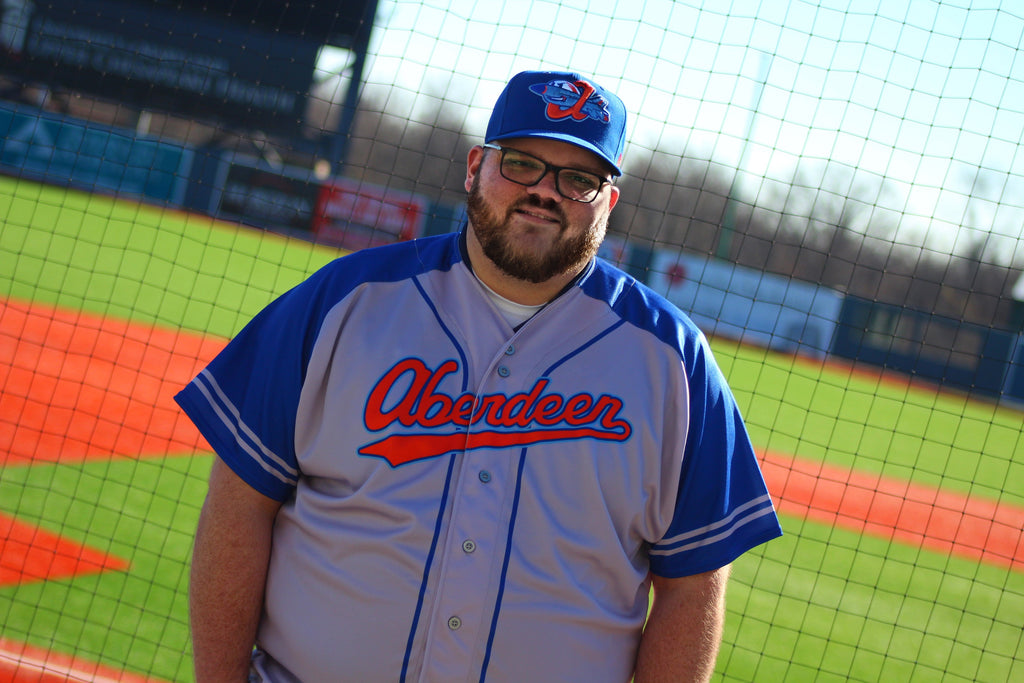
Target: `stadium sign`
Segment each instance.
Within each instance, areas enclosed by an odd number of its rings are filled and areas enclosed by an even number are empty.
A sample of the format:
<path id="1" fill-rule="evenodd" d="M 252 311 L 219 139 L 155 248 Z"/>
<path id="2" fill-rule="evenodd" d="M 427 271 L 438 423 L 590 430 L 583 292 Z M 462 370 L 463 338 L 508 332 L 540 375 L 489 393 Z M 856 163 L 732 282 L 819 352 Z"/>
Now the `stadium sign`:
<path id="1" fill-rule="evenodd" d="M 66 88 L 132 104 L 143 109 L 161 110 L 218 121 L 243 129 L 295 135 L 300 127 L 320 45 L 306 35 L 278 32 L 172 4 L 125 2 L 114 0 L 6 0 L 0 20 L 1 70 L 22 80 Z"/>
<path id="2" fill-rule="evenodd" d="M 311 231 L 313 215 L 320 188 L 320 182 L 300 169 L 286 168 L 277 170 L 261 167 L 256 160 L 238 156 L 230 160 L 225 160 L 218 174 L 216 185 L 220 189 L 214 196 L 210 210 L 213 215 L 276 231 L 293 231 L 307 234 Z"/>
<path id="3" fill-rule="evenodd" d="M 334 244 L 346 249 L 355 250 L 415 238 L 423 233 L 428 203 L 426 199 L 418 195 L 346 179 L 337 179 L 326 183 L 322 186 L 312 228 L 318 240 Z"/>
<path id="4" fill-rule="evenodd" d="M 305 0 L 301 3 L 294 0 L 261 0 L 245 2 L 212 2 L 208 0 L 148 0 L 154 4 L 190 10 L 196 13 L 204 19 L 220 20 L 242 26 L 251 26 L 265 31 L 287 34 L 302 35 L 318 43 L 342 47 L 350 47 L 371 30 L 376 10 L 377 0 Z"/>

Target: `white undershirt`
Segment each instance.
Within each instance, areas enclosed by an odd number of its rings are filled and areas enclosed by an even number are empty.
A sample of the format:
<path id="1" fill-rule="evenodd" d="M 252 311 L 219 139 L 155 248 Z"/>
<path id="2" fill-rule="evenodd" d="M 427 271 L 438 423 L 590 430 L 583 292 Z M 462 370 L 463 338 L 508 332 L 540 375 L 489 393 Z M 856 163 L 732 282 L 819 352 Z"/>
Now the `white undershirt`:
<path id="1" fill-rule="evenodd" d="M 531 305 L 525 305 L 514 302 L 498 294 L 477 277 L 478 280 L 511 327 L 515 328 L 524 323 L 538 311 L 547 304 Z"/>

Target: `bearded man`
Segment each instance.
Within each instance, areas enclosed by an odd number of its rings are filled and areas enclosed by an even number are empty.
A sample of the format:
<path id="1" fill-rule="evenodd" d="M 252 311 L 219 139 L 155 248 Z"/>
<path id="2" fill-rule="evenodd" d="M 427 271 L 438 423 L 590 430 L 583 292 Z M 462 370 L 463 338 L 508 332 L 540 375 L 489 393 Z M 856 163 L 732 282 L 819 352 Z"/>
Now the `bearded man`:
<path id="1" fill-rule="evenodd" d="M 687 316 L 652 290 L 596 256 L 615 204 L 626 136 L 626 107 L 617 96 L 577 73 L 529 71 L 512 77 L 496 103 L 483 142 L 468 152 L 468 224 L 458 233 L 369 249 L 336 260 L 264 309 L 176 398 L 217 452 L 195 541 L 190 600 L 197 681 L 327 682 L 580 681 L 600 683 L 708 681 L 713 671 L 722 631 L 729 565 L 739 554 L 782 533 L 740 414 L 704 337 Z"/>

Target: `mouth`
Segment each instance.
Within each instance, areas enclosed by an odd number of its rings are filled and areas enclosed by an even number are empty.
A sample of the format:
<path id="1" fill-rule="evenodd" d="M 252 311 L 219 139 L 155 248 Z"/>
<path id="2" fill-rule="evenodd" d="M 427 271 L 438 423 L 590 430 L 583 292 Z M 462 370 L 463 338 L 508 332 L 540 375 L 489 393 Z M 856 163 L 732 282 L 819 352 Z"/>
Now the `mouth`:
<path id="1" fill-rule="evenodd" d="M 515 213 L 538 222 L 542 222 L 556 224 L 560 222 L 556 217 L 528 210 L 516 210 Z"/>
<path id="2" fill-rule="evenodd" d="M 515 207 L 511 212 L 517 214 L 526 218 L 533 222 L 556 225 L 560 227 L 564 225 L 564 218 L 558 211 L 548 210 L 531 205 L 526 204 Z"/>

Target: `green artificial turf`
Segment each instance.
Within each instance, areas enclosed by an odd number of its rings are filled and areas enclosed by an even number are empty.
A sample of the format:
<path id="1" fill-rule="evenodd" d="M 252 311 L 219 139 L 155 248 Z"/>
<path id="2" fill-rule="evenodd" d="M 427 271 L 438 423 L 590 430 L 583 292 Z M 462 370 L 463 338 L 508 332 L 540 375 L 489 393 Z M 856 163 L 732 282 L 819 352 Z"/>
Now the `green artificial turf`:
<path id="1" fill-rule="evenodd" d="M 749 553 L 736 562 L 718 678 L 725 681 L 1024 681 L 1024 574 L 783 515 L 786 536 Z M 168 457 L 157 453 L 72 464 L 0 467 L 0 512 L 128 560 L 129 570 L 0 589 L 0 636 L 168 680 L 191 681 L 185 595 L 190 544 L 210 462 L 210 455 Z M 273 298 L 337 255 L 338 251 L 177 211 L 6 178 L 0 180 L 0 296 L 228 337 Z M 719 339 L 712 344 L 745 414 L 753 440 L 759 448 L 1024 506 L 1024 439 L 1021 413 L 962 395 L 756 349 Z"/>

